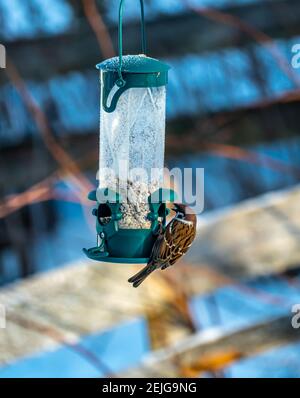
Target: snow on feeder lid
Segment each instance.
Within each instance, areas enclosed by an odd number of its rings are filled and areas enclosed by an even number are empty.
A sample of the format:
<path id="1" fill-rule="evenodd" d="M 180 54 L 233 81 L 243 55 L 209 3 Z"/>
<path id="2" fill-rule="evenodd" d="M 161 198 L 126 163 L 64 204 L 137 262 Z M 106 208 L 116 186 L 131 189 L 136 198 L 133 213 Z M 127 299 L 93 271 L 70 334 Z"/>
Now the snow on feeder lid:
<path id="1" fill-rule="evenodd" d="M 121 0 L 119 12 L 119 56 L 104 61 L 96 66 L 100 71 L 101 93 L 100 120 L 100 139 L 99 184 L 97 191 L 91 193 L 89 198 L 97 202 L 94 214 L 97 218 L 97 247 L 85 251 L 88 257 L 100 261 L 120 263 L 140 263 L 147 262 L 157 237 L 157 231 L 160 225 L 165 226 L 167 213 L 166 201 L 174 201 L 174 192 L 163 188 L 163 170 L 164 164 L 166 89 L 169 66 L 158 60 L 146 56 L 146 39 L 144 21 L 144 6 L 141 0 L 142 44 L 143 54 L 123 56 L 122 31 L 123 0 Z M 137 177 L 132 171 L 143 170 Z"/>

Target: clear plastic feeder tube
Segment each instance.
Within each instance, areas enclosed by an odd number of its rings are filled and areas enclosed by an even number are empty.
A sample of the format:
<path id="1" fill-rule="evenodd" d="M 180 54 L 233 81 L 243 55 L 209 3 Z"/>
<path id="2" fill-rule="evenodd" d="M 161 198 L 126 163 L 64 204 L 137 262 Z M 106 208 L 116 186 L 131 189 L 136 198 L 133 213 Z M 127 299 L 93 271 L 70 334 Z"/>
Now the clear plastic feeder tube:
<path id="1" fill-rule="evenodd" d="M 147 218 L 149 212 L 148 197 L 163 185 L 163 176 L 165 141 L 165 120 L 166 98 L 166 86 L 159 87 L 133 88 L 127 90 L 121 95 L 114 112 L 108 113 L 101 106 L 100 123 L 100 143 L 99 188 L 109 188 L 114 191 L 118 190 L 122 197 L 123 201 L 121 209 L 123 217 L 119 224 L 120 228 L 129 229 L 150 228 L 151 224 Z"/>

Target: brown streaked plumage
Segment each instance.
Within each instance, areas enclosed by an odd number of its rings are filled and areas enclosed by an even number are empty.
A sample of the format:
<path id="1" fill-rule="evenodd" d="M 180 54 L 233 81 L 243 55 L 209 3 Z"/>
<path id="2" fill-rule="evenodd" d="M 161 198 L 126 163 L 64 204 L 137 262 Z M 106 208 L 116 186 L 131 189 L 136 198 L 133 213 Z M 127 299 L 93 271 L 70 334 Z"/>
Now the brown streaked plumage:
<path id="1" fill-rule="evenodd" d="M 132 283 L 134 287 L 138 287 L 154 270 L 161 269 L 163 270 L 173 265 L 188 251 L 196 236 L 196 227 L 197 221 L 196 216 L 186 205 L 180 204 L 175 204 L 176 215 L 175 216 L 166 227 L 165 231 L 161 230 L 152 250 L 152 252 L 147 266 L 145 267 L 135 275 L 128 280 L 128 282 Z"/>

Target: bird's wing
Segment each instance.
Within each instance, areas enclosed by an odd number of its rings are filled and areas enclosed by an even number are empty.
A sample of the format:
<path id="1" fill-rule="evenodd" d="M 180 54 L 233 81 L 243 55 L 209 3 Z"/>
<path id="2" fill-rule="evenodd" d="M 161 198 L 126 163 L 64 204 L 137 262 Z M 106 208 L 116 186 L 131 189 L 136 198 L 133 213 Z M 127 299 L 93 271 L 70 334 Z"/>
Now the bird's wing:
<path id="1" fill-rule="evenodd" d="M 161 260 L 165 249 L 164 246 L 165 246 L 164 241 L 164 234 L 160 235 L 159 235 L 152 249 L 151 255 L 148 262 L 148 266 L 150 264 L 156 264 L 158 269 L 161 265 Z"/>
<path id="2" fill-rule="evenodd" d="M 171 247 L 170 259 L 169 260 L 169 265 L 174 265 L 189 249 L 196 235 L 196 231 L 193 224 L 184 222 L 180 220 L 174 219 L 172 225 L 167 229 L 166 234 L 166 239 Z"/>
<path id="3" fill-rule="evenodd" d="M 191 245 L 195 237 L 195 229 L 192 224 L 183 222 L 181 220 L 173 219 L 168 225 L 164 234 L 159 237 L 156 242 L 153 249 L 151 257 L 148 264 L 157 264 L 157 268 L 161 267 L 166 268 L 171 265 L 175 264 L 176 261 L 185 254 Z"/>

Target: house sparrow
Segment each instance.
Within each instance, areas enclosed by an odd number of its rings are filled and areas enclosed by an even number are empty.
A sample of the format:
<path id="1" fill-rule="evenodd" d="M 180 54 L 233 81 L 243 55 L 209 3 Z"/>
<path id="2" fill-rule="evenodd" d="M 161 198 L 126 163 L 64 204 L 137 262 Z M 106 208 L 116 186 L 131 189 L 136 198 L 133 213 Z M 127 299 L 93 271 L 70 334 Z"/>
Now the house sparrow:
<path id="1" fill-rule="evenodd" d="M 197 219 L 195 214 L 189 209 L 189 214 L 187 214 L 187 206 L 182 204 L 175 204 L 175 208 L 173 209 L 176 213 L 175 217 L 170 222 L 164 231 L 161 225 L 158 237 L 155 243 L 147 266 L 145 267 L 135 275 L 128 280 L 128 282 L 132 283 L 134 287 L 138 287 L 154 270 L 161 269 L 163 270 L 173 265 L 187 252 L 195 238 L 196 234 L 196 229 Z"/>

